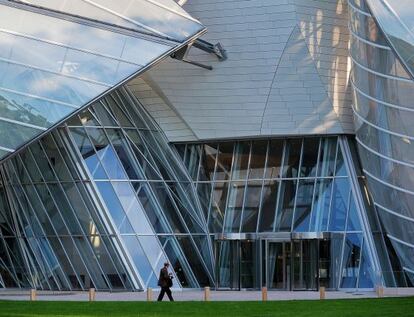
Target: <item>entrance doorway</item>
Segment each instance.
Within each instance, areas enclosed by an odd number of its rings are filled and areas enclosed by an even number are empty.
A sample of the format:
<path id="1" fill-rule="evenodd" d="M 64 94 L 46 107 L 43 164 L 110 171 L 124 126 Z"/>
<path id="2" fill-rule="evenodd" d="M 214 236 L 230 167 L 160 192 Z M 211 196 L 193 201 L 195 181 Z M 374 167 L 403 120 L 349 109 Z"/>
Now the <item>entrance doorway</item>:
<path id="1" fill-rule="evenodd" d="M 258 244 L 258 240 L 217 240 L 215 245 L 216 259 L 216 273 L 218 289 L 238 290 L 245 289 L 257 289 L 260 285 L 260 260 Z"/>
<path id="2" fill-rule="evenodd" d="M 334 246 L 331 239 L 286 239 L 286 241 L 266 238 L 268 239 L 242 239 L 238 240 L 224 239 L 215 241 L 215 252 L 217 289 L 224 290 L 258 289 L 263 285 L 270 289 L 285 290 L 308 290 L 317 291 L 321 285 L 330 288 L 336 288 L 335 283 L 338 273 L 336 262 L 331 261 L 331 251 Z"/>
<path id="3" fill-rule="evenodd" d="M 267 287 L 271 289 L 290 290 L 317 290 L 319 285 L 319 240 L 307 240 L 287 241 L 285 242 L 266 240 L 264 245 L 265 249 L 263 261 L 265 262 L 265 278 Z"/>

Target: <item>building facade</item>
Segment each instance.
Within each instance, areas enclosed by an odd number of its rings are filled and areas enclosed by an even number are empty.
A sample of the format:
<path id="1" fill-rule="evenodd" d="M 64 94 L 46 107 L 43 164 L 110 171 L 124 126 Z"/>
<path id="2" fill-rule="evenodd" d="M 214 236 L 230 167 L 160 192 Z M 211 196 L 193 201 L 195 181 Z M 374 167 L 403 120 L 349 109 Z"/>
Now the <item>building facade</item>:
<path id="1" fill-rule="evenodd" d="M 411 139 L 414 37 L 406 9 L 414 6 L 391 0 L 337 0 L 185 1 L 161 0 L 89 1 L 0 0 L 0 97 L 0 287 L 57 290 L 140 290 L 157 287 L 158 273 L 164 262 L 170 262 L 176 288 L 256 289 L 317 290 L 321 285 L 329 289 L 372 289 L 377 286 L 406 287 L 414 284 L 414 210 L 410 201 L 414 191 Z"/>

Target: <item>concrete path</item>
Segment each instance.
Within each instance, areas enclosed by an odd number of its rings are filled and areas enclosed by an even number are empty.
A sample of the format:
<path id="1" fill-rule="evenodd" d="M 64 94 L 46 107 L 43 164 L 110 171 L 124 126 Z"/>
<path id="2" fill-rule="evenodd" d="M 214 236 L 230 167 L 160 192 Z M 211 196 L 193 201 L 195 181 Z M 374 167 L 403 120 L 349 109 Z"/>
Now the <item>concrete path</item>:
<path id="1" fill-rule="evenodd" d="M 211 291 L 210 297 L 211 301 L 259 301 L 263 298 L 260 291 Z M 88 292 L 63 292 L 37 291 L 37 300 L 50 301 L 88 301 Z M 147 292 L 116 292 L 112 293 L 106 292 L 96 292 L 96 301 L 147 301 Z M 305 291 L 268 291 L 268 300 L 319 300 L 319 292 Z M 326 291 L 326 299 L 346 299 L 369 298 L 374 298 L 378 297 L 376 293 L 372 291 L 358 291 L 354 292 L 334 291 Z M 176 301 L 204 301 L 204 291 L 186 290 L 182 291 L 177 290 L 172 292 Z M 11 290 L 0 290 L 0 300 L 29 300 L 29 290 Z M 398 288 L 394 289 L 385 289 L 384 297 L 389 297 L 414 296 L 414 288 Z M 159 291 L 153 290 L 153 300 L 156 300 Z M 165 296 L 164 300 L 168 300 Z"/>

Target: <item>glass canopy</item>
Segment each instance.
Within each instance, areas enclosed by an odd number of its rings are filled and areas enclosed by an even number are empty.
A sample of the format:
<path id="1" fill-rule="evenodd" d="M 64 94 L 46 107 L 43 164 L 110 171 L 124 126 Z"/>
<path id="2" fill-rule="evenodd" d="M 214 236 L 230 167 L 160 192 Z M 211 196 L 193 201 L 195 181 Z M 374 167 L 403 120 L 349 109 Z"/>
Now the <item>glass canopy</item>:
<path id="1" fill-rule="evenodd" d="M 117 11 L 121 12 L 121 2 L 125 5 L 122 14 L 127 10 L 132 15 L 137 6 L 142 9 L 140 5 L 129 5 L 123 1 L 116 1 L 118 7 L 102 11 L 108 13 L 105 17 L 87 11 L 93 18 L 102 18 L 104 22 L 86 20 L 80 17 L 72 16 L 11 1 L 0 1 L 0 160 L 51 127 L 61 122 L 71 114 L 133 75 L 137 75 L 161 57 L 167 56 L 187 40 L 200 33 L 203 27 L 182 13 L 177 14 L 178 20 L 183 19 L 189 22 L 173 28 L 171 17 L 171 9 L 167 10 L 165 5 L 146 8 L 143 12 L 150 12 L 154 16 L 152 21 L 160 20 L 159 27 L 155 23 L 151 26 L 154 30 L 158 29 L 162 33 L 169 27 L 176 32 L 181 31 L 180 43 L 155 36 L 116 27 L 106 24 L 108 16 L 118 16 Z M 65 10 L 69 12 L 75 1 L 59 1 L 55 3 L 69 6 Z M 45 5 L 50 2 L 42 1 L 32 1 Z M 170 14 L 164 16 L 160 8 Z M 91 5 L 92 1 L 85 1 L 85 5 Z M 132 21 L 131 17 L 124 21 Z M 96 7 L 97 12 L 102 9 Z"/>
<path id="2" fill-rule="evenodd" d="M 402 60 L 410 72 L 413 77 L 414 73 L 414 10 L 411 0 L 368 0 L 369 7 L 387 38 Z"/>
<path id="3" fill-rule="evenodd" d="M 176 40 L 181 42 L 190 36 L 202 30 L 203 26 L 182 9 L 178 4 L 171 0 L 161 0 L 156 1 L 148 0 L 123 0 L 119 1 L 105 0 L 73 0 L 67 1 L 45 0 L 22 0 L 18 1 L 41 7 L 90 19 L 97 20 L 133 30 L 142 31 Z"/>

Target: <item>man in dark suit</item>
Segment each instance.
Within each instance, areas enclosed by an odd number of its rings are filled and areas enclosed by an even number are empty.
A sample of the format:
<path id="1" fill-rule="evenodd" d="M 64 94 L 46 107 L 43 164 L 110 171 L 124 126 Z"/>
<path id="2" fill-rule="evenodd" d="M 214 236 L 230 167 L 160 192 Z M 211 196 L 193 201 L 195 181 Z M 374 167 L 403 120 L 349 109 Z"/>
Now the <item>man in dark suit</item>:
<path id="1" fill-rule="evenodd" d="M 160 270 L 160 273 L 158 282 L 158 286 L 162 287 L 161 288 L 161 291 L 158 297 L 158 301 L 162 301 L 163 298 L 165 294 L 166 293 L 170 301 L 174 301 L 170 288 L 172 285 L 172 274 L 169 274 L 168 270 L 169 264 L 170 263 L 164 263 L 164 267 Z"/>

